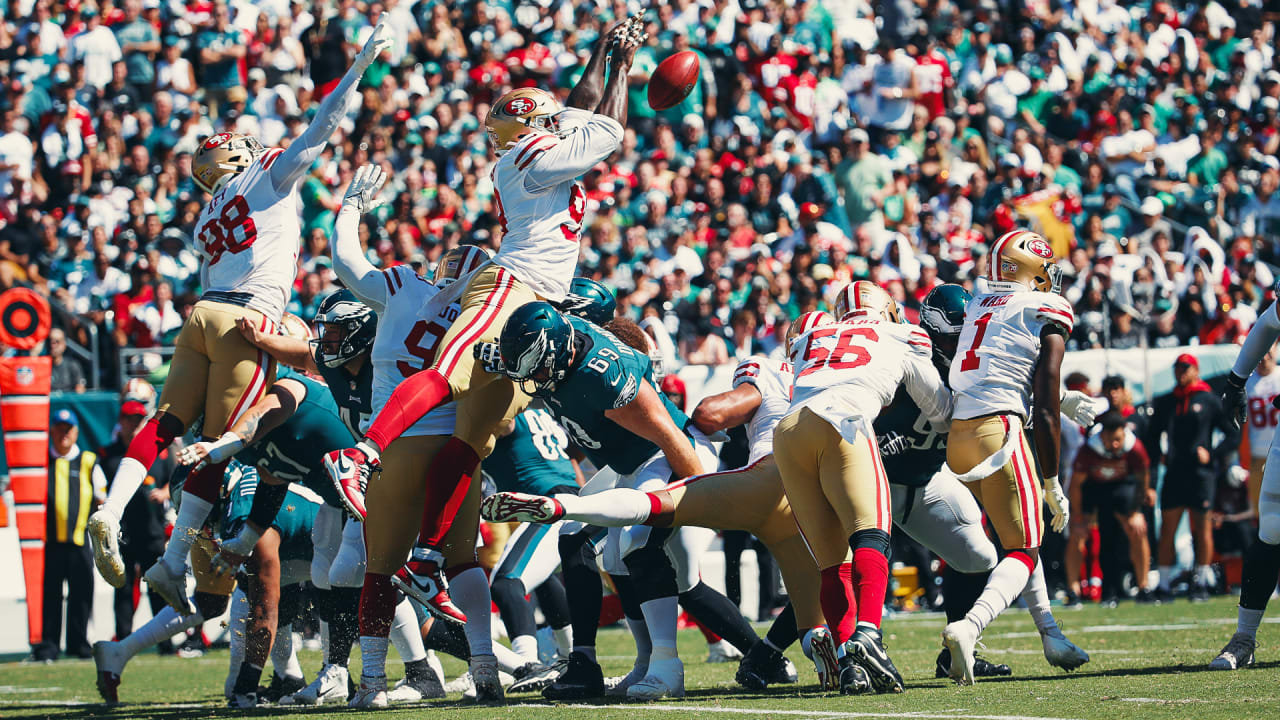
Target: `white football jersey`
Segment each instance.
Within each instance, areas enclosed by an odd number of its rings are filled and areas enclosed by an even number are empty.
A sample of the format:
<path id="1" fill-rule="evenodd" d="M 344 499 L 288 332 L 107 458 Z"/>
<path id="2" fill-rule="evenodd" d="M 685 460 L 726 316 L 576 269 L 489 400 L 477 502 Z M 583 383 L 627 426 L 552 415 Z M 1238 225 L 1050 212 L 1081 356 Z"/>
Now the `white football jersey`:
<path id="1" fill-rule="evenodd" d="M 258 310 L 278 324 L 289 299 L 296 270 L 301 238 L 299 217 L 301 205 L 296 182 L 283 191 L 276 191 L 268 170 L 284 150 L 272 149 L 260 156 L 252 165 L 229 180 L 204 208 L 196 224 L 196 243 L 204 261 L 201 268 L 201 283 L 208 299 L 236 303 Z"/>
<path id="2" fill-rule="evenodd" d="M 512 271 L 517 278 L 540 296 L 552 302 L 562 301 L 575 274 L 580 250 L 580 236 L 586 208 L 586 193 L 576 179 L 619 149 L 623 134 L 622 127 L 612 118 L 582 110 L 568 109 L 562 115 L 562 128 L 572 124 L 581 124 L 561 135 L 537 133 L 526 136 L 503 154 L 493 167 L 494 197 L 503 231 L 500 248 L 493 262 Z"/>
<path id="3" fill-rule="evenodd" d="M 1074 320 L 1071 304 L 1060 295 L 1036 291 L 992 292 L 974 296 L 966 306 L 964 325 L 949 374 L 950 385 L 955 396 L 955 419 L 968 419 L 994 414 L 1018 414 L 1025 420 L 1029 415 L 1033 375 L 1041 353 L 1040 333 L 1046 325 L 1058 325 L 1070 336 Z"/>
<path id="4" fill-rule="evenodd" d="M 870 318 L 856 318 L 848 321 L 817 327 L 794 341 L 791 356 L 794 377 L 791 412 L 807 407 L 840 429 L 844 419 L 861 416 L 868 427 L 884 407 L 892 401 L 900 385 L 905 385 L 908 393 L 935 428 L 947 428 L 951 414 L 951 396 L 931 361 L 932 345 L 928 335 L 918 327 Z"/>
<path id="5" fill-rule="evenodd" d="M 1274 370 L 1265 376 L 1255 373 L 1250 376 L 1246 384 L 1250 454 L 1254 457 L 1266 457 L 1275 433 L 1280 413 L 1272 404 L 1275 397 L 1280 394 L 1280 370 Z"/>
<path id="6" fill-rule="evenodd" d="M 790 364 L 758 355 L 743 360 L 735 370 L 732 383 L 733 389 L 745 384 L 754 385 L 761 395 L 761 401 L 747 427 L 749 446 L 749 465 L 773 452 L 773 432 L 776 425 L 789 412 L 793 374 Z"/>
<path id="7" fill-rule="evenodd" d="M 378 319 L 377 332 L 372 350 L 373 376 L 372 402 L 375 412 L 383 408 L 398 385 L 406 378 L 432 365 L 437 348 L 447 329 L 461 312 L 458 303 L 433 302 L 439 295 L 440 289 L 420 276 L 408 265 L 398 265 L 381 271 L 387 286 L 386 304 Z M 410 427 L 402 436 L 451 435 L 454 431 L 457 403 L 449 402 L 429 412 Z M 360 430 L 367 431 L 371 422 L 367 419 Z"/>

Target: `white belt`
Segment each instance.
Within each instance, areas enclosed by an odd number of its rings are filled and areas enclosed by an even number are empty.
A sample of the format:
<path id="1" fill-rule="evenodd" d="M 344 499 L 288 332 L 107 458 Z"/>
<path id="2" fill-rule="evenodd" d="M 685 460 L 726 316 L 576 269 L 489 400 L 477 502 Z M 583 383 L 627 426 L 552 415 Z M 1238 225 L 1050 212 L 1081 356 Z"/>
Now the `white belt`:
<path id="1" fill-rule="evenodd" d="M 974 467 L 965 473 L 957 473 L 945 462 L 942 471 L 953 475 L 961 482 L 970 482 L 985 479 L 1009 462 L 1018 444 L 1022 430 L 1022 419 L 1016 415 L 1003 416 L 1010 425 L 1003 446 Z"/>

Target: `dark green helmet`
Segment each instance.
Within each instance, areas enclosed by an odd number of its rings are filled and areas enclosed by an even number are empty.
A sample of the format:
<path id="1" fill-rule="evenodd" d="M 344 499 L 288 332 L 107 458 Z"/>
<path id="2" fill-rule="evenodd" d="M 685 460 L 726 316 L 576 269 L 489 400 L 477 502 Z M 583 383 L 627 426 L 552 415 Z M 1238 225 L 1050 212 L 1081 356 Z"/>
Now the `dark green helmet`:
<path id="1" fill-rule="evenodd" d="M 949 368 L 957 349 L 958 340 L 964 325 L 965 308 L 972 295 L 959 284 L 943 284 L 930 291 L 922 301 L 919 316 L 919 324 L 928 334 L 932 342 L 934 364 L 941 369 Z"/>
<path id="2" fill-rule="evenodd" d="M 584 277 L 575 277 L 571 282 L 568 295 L 557 305 L 561 311 L 584 319 L 596 325 L 603 326 L 613 319 L 616 313 L 616 302 L 613 294 L 603 283 Z"/>
<path id="3" fill-rule="evenodd" d="M 373 344 L 376 330 L 377 318 L 373 310 L 362 302 L 348 289 L 342 289 L 326 297 L 321 303 L 313 320 L 316 336 L 312 343 L 312 353 L 317 364 L 332 368 L 339 367 L 361 354 L 370 350 Z"/>
<path id="4" fill-rule="evenodd" d="M 499 350 L 506 374 L 529 395 L 544 397 L 554 391 L 559 383 L 567 376 L 572 358 L 573 329 L 566 317 L 549 303 L 539 301 L 525 304 L 514 311 L 505 324 L 499 339 Z"/>

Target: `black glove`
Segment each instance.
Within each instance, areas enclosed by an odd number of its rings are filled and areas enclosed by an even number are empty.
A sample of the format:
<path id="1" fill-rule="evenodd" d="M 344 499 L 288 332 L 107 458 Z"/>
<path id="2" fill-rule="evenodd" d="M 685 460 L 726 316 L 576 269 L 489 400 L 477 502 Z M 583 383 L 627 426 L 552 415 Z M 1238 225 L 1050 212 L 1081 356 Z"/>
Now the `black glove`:
<path id="1" fill-rule="evenodd" d="M 890 431 L 879 436 L 878 441 L 880 452 L 882 456 L 894 456 L 900 454 L 908 449 L 910 443 L 908 438 L 895 431 Z"/>
<path id="2" fill-rule="evenodd" d="M 1245 423 L 1247 410 L 1244 395 L 1247 378 L 1241 378 L 1232 371 L 1228 376 L 1221 397 L 1222 408 L 1235 430 L 1240 430 Z"/>

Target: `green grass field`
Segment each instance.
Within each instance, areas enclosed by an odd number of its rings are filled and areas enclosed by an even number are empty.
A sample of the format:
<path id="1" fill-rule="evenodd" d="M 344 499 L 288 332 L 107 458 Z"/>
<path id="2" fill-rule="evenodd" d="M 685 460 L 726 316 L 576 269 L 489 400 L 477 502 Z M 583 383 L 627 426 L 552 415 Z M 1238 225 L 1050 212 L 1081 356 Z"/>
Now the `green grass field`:
<path id="1" fill-rule="evenodd" d="M 985 656 L 1014 666 L 1014 677 L 962 689 L 934 677 L 933 664 L 944 619 L 939 615 L 899 616 L 885 620 L 886 643 L 908 682 L 903 695 L 846 697 L 816 692 L 813 668 L 794 646 L 789 654 L 801 671 L 801 683 L 756 694 L 733 684 L 734 665 L 706 665 L 702 637 L 693 631 L 682 632 L 679 643 L 686 662 L 687 699 L 652 704 L 550 705 L 534 694 L 511 696 L 505 708 L 474 708 L 450 700 L 381 710 L 388 717 L 421 717 L 430 713 L 449 718 L 592 718 L 803 718 L 930 718 L 1008 720 L 1019 718 L 1077 718 L 1083 720 L 1118 720 L 1124 718 L 1276 718 L 1280 697 L 1280 626 L 1265 623 L 1259 637 L 1259 664 L 1235 673 L 1210 672 L 1205 669 L 1234 629 L 1234 599 L 1222 598 L 1197 606 L 1184 600 L 1152 608 L 1125 604 L 1116 609 L 1059 610 L 1058 616 L 1068 636 L 1092 654 L 1092 662 L 1071 675 L 1049 667 L 1044 661 L 1036 633 L 1025 611 L 1010 610 L 987 631 Z M 227 711 L 220 696 L 227 667 L 225 651 L 190 660 L 144 654 L 127 667 L 120 693 L 123 703 L 113 709 L 97 703 L 92 662 L 66 661 L 51 665 L 0 663 L 0 718 L 141 718 L 157 720 L 283 715 L 323 718 L 353 717 L 357 712 L 331 708 L 314 710 L 266 709 L 248 713 Z M 620 629 L 602 631 L 599 650 L 607 674 L 621 674 L 630 667 L 631 639 Z M 306 652 L 301 661 L 309 674 L 318 669 L 319 657 Z M 451 658 L 444 663 L 451 676 L 464 666 Z"/>

